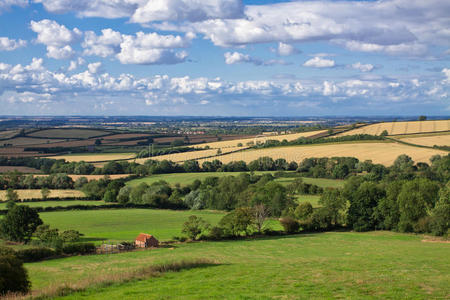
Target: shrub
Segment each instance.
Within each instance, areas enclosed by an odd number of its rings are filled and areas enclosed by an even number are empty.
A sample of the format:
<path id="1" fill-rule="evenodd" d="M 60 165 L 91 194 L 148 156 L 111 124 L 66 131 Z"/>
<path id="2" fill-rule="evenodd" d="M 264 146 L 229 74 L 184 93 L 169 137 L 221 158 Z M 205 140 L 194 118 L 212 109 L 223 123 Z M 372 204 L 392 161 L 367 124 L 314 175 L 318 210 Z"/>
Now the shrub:
<path id="1" fill-rule="evenodd" d="M 294 214 L 297 219 L 302 220 L 309 218 L 310 216 L 313 212 L 313 207 L 311 203 L 309 202 L 303 202 L 299 204 L 295 210 Z"/>
<path id="2" fill-rule="evenodd" d="M 78 242 L 83 234 L 75 230 L 66 230 L 68 231 L 63 231 L 60 235 L 60 237 L 63 241 L 67 243 Z"/>
<path id="3" fill-rule="evenodd" d="M 219 240 L 225 237 L 226 237 L 224 233 L 224 229 L 218 226 L 213 226 L 215 227 L 212 227 L 208 236 L 208 238 L 212 239 L 213 240 Z"/>
<path id="4" fill-rule="evenodd" d="M 41 247 L 42 248 L 35 248 L 23 249 L 16 251 L 16 255 L 17 257 L 25 262 L 34 262 L 42 260 L 56 255 L 55 251 L 49 248 L 45 248 Z"/>
<path id="5" fill-rule="evenodd" d="M 197 240 L 201 234 L 205 232 L 210 226 L 210 224 L 206 221 L 201 218 L 194 215 L 193 215 L 188 218 L 188 220 L 183 225 L 182 233 L 186 234 L 189 238 L 193 240 Z"/>
<path id="6" fill-rule="evenodd" d="M 298 221 L 291 217 L 285 217 L 280 219 L 280 222 L 283 227 L 284 231 L 288 233 L 294 233 L 299 231 L 300 225 L 298 222 Z"/>
<path id="7" fill-rule="evenodd" d="M 10 292 L 15 293 L 25 293 L 29 291 L 31 285 L 28 279 L 28 275 L 26 270 L 23 266 L 23 262 L 19 259 L 11 255 L 0 255 L 0 294 L 5 294 Z"/>
<path id="8" fill-rule="evenodd" d="M 0 256 L 10 255 L 14 256 L 15 255 L 15 251 L 12 249 L 8 247 L 0 246 Z"/>
<path id="9" fill-rule="evenodd" d="M 94 253 L 96 250 L 95 244 L 91 243 L 77 243 L 75 244 L 70 244 L 63 246 L 62 251 L 65 254 L 77 254 L 81 255 Z"/>

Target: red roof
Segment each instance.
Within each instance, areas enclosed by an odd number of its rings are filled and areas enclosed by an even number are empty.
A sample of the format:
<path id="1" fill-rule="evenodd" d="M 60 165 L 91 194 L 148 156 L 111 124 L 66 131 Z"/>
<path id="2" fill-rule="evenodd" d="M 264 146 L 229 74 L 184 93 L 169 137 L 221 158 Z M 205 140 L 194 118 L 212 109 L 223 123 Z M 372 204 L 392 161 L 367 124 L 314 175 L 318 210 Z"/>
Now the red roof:
<path id="1" fill-rule="evenodd" d="M 144 242 L 149 239 L 153 237 L 153 236 L 148 234 L 142 233 L 141 233 L 137 236 L 136 241 Z"/>

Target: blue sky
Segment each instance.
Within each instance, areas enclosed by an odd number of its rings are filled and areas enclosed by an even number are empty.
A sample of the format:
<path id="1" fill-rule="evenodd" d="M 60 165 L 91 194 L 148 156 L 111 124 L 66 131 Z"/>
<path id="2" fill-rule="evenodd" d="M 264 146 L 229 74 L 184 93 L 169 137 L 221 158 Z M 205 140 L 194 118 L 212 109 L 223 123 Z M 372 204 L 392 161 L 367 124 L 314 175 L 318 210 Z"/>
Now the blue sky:
<path id="1" fill-rule="evenodd" d="M 230 116 L 393 115 L 450 115 L 450 2 L 443 0 L 327 1 L 185 0 L 5 0 L 0 2 L 0 102 L 2 115 L 183 115 Z"/>

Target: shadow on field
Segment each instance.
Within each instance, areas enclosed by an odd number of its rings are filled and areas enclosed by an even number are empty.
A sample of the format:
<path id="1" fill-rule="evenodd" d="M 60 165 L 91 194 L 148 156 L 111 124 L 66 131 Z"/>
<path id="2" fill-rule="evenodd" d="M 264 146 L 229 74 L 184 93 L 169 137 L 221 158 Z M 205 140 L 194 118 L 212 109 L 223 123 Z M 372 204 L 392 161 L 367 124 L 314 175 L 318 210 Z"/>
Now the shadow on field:
<path id="1" fill-rule="evenodd" d="M 107 238 L 95 237 L 81 237 L 80 241 L 83 242 L 92 242 L 101 241 L 105 241 L 109 240 Z"/>

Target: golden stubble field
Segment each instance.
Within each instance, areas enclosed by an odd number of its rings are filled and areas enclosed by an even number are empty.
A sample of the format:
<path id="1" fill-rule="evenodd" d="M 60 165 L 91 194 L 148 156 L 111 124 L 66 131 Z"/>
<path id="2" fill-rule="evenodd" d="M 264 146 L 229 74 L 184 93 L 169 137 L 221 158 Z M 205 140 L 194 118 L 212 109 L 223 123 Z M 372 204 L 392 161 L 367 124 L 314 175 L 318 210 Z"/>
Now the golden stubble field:
<path id="1" fill-rule="evenodd" d="M 247 143 L 263 143 L 269 140 L 276 140 L 281 141 L 285 139 L 288 141 L 292 141 L 297 139 L 301 137 L 309 137 L 317 135 L 326 132 L 326 130 L 321 130 L 317 131 L 314 131 L 298 133 L 281 135 L 275 135 L 259 136 L 254 138 L 240 139 L 225 141 L 214 142 L 208 143 L 198 144 L 191 147 L 202 148 L 208 146 L 213 149 L 222 149 L 223 152 L 225 148 L 230 148 L 237 147 L 238 144 L 241 143 L 243 147 L 247 147 Z"/>
<path id="2" fill-rule="evenodd" d="M 84 193 L 78 190 L 50 190 L 50 194 L 49 197 L 52 198 L 61 197 L 59 198 L 72 197 L 85 197 Z M 19 199 L 24 200 L 22 199 L 42 198 L 41 190 L 37 189 L 27 189 L 23 190 L 17 189 L 19 190 L 14 190 L 18 193 Z M 2 201 L 6 201 L 6 192 L 8 192 L 4 190 L 0 190 L 0 200 Z"/>
<path id="3" fill-rule="evenodd" d="M 89 162 L 100 162 L 107 161 L 122 160 L 131 159 L 135 157 L 135 153 L 101 153 L 99 154 L 82 154 L 68 155 L 50 156 L 47 158 L 56 159 L 64 159 L 69 162 L 78 162 L 82 161 Z"/>
<path id="4" fill-rule="evenodd" d="M 304 158 L 321 157 L 355 157 L 362 161 L 367 160 L 371 160 L 375 163 L 379 163 L 389 167 L 400 154 L 407 154 L 416 162 L 425 162 L 429 163 L 429 159 L 434 155 L 448 155 L 446 151 L 409 146 L 397 143 L 389 143 L 371 142 L 369 143 L 325 144 L 301 146 L 295 146 L 261 149 L 244 151 L 236 153 L 227 154 L 217 157 L 199 160 L 200 164 L 206 161 L 210 161 L 217 159 L 224 163 L 228 163 L 234 161 L 244 161 L 248 163 L 261 157 L 268 156 L 274 159 L 283 158 L 289 161 L 301 162 Z"/>
<path id="5" fill-rule="evenodd" d="M 421 121 L 399 122 L 394 122 L 378 123 L 366 126 L 336 135 L 337 136 L 343 136 L 359 134 L 363 134 L 380 135 L 385 129 L 388 133 L 388 135 L 399 135 L 419 133 L 439 132 L 448 131 L 450 130 L 450 120 L 434 120 L 432 121 Z"/>
<path id="6" fill-rule="evenodd" d="M 439 146 L 450 146 L 450 134 L 445 134 L 447 135 L 435 135 L 429 136 L 411 137 L 411 136 L 403 138 L 404 137 L 399 137 L 400 140 L 409 143 L 419 145 L 428 146 L 432 147 L 436 145 Z"/>

